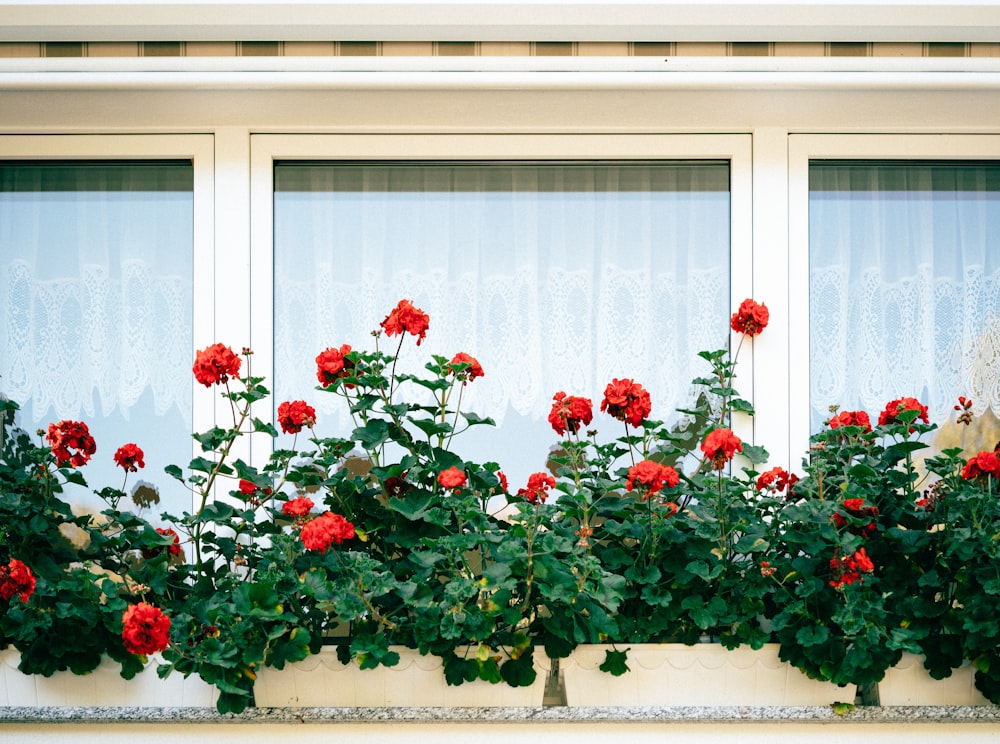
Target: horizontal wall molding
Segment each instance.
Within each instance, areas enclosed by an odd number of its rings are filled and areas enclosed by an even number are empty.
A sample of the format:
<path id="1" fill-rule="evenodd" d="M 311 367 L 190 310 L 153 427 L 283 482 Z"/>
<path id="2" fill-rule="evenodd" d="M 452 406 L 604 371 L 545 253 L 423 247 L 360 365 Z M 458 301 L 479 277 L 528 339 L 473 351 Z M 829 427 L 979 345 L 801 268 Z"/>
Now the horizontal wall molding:
<path id="1" fill-rule="evenodd" d="M 724 57 L 686 58 L 390 57 L 273 57 L 267 58 L 217 57 L 209 58 L 26 58 L 0 59 L 0 90 L 158 90 L 231 89 L 235 90 L 308 89 L 611 89 L 798 90 L 836 89 L 851 90 L 1000 90 L 1000 58 L 864 58 Z"/>
<path id="2" fill-rule="evenodd" d="M 857 0 L 781 0 L 759 3 L 748 0 L 687 0 L 625 0 L 601 3 L 590 0 L 371 0 L 316 0 L 301 2 L 218 0 L 171 0 L 128 2 L 121 0 L 0 0 L 0 41 L 134 41 L 317 40 L 368 41 L 725 41 L 1000 42 L 1000 5 L 987 0 L 942 2 L 891 0 L 864 3 Z"/>

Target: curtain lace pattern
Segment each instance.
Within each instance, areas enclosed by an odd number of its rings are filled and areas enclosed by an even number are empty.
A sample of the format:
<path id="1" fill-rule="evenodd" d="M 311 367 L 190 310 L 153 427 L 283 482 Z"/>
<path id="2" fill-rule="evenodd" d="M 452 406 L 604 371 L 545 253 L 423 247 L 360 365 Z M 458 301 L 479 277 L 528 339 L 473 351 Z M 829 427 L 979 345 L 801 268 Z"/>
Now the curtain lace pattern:
<path id="1" fill-rule="evenodd" d="M 811 167 L 810 239 L 810 394 L 814 429 L 829 415 L 830 405 L 878 413 L 888 401 L 904 396 L 916 397 L 929 406 L 931 420 L 941 422 L 950 416 L 959 394 L 974 399 L 973 412 L 1000 414 L 1000 203 L 1000 167 L 985 165 L 893 165 L 838 164 Z"/>
<path id="2" fill-rule="evenodd" d="M 410 299 L 431 316 L 429 334 L 418 351 L 406 347 L 401 364 L 423 364 L 431 353 L 449 358 L 461 350 L 478 358 L 487 375 L 464 390 L 462 408 L 494 418 L 501 427 L 525 426 L 528 419 L 544 434 L 553 394 L 560 391 L 592 398 L 596 408 L 610 379 L 632 377 L 651 392 L 656 418 L 676 420 L 675 408 L 690 402 L 690 380 L 710 369 L 695 354 L 727 343 L 729 299 L 729 216 L 728 165 L 539 167 L 535 165 L 479 166 L 378 166 L 278 164 L 275 181 L 275 401 L 307 397 L 335 428 L 352 425 L 332 396 L 315 394 L 315 355 L 329 346 L 371 347 L 371 333 L 400 298 Z M 397 338 L 380 338 L 380 350 L 394 355 Z"/>
<path id="3" fill-rule="evenodd" d="M 40 279 L 27 261 L 15 260 L 4 267 L 6 293 L 3 378 L 3 390 L 12 399 L 30 402 L 30 416 L 34 420 L 107 416 L 118 410 L 125 418 L 147 388 L 152 393 L 154 414 L 161 415 L 174 406 L 184 414 L 186 424 L 190 425 L 190 335 L 191 282 L 188 277 L 164 276 L 140 259 L 123 262 L 120 279 L 110 278 L 106 267 L 90 264 L 82 265 L 79 277 Z"/>

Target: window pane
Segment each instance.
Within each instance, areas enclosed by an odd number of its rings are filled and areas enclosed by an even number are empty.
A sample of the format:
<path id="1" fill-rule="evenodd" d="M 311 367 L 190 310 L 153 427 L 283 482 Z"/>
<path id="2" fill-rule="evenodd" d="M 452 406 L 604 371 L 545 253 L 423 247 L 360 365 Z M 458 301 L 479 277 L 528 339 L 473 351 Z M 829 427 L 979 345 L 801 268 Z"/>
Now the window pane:
<path id="1" fill-rule="evenodd" d="M 97 453 L 82 471 L 91 487 L 121 486 L 123 472 L 113 464 L 113 452 L 125 442 L 136 442 L 145 452 L 146 468 L 137 476 L 158 486 L 171 512 L 190 507 L 188 493 L 172 492 L 162 468 L 169 463 L 185 464 L 191 459 L 191 407 L 193 212 L 193 168 L 189 162 L 0 162 L 0 392 L 22 404 L 20 426 L 30 432 L 62 419 L 85 420 L 97 440 Z"/>
<path id="2" fill-rule="evenodd" d="M 495 418 L 501 429 L 475 428 L 457 449 L 464 458 L 498 460 L 515 488 L 543 465 L 555 436 L 546 420 L 555 392 L 590 397 L 597 406 L 610 379 L 631 376 L 652 392 L 655 417 L 673 421 L 675 407 L 689 401 L 691 377 L 704 372 L 695 352 L 725 345 L 729 307 L 730 196 L 728 163 L 466 164 L 394 164 L 278 163 L 275 168 L 275 287 L 276 401 L 304 397 L 343 429 L 349 424 L 330 396 L 315 394 L 315 354 L 332 345 L 368 346 L 369 334 L 401 298 L 411 299 L 431 316 L 430 333 L 419 351 L 406 353 L 422 365 L 431 353 L 449 357 L 462 350 L 479 359 L 487 377 L 468 387 L 462 408 Z"/>
<path id="3" fill-rule="evenodd" d="M 810 163 L 810 376 L 813 431 L 822 426 L 832 404 L 847 410 L 865 409 L 875 418 L 888 401 L 904 396 L 916 397 L 930 407 L 931 421 L 947 421 L 960 394 L 974 399 L 976 412 L 1000 412 L 997 355 L 1000 351 L 1000 165 L 989 163 L 866 163 L 821 161 Z"/>

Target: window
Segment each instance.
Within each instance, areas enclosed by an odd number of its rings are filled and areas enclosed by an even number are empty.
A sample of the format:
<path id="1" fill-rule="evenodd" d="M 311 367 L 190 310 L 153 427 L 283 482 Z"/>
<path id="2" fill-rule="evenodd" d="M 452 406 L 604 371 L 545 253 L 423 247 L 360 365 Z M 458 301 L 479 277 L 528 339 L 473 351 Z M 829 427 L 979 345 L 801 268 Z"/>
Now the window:
<path id="1" fill-rule="evenodd" d="M 82 473 L 96 488 L 122 482 L 111 456 L 119 446 L 133 440 L 145 451 L 146 468 L 137 478 L 156 484 L 166 509 L 179 510 L 188 507 L 189 494 L 167 482 L 162 469 L 169 463 L 186 464 L 192 454 L 189 435 L 193 425 L 191 364 L 194 328 L 195 169 L 191 159 L 130 159 L 89 160 L 4 159 L 0 167 L 0 392 L 21 404 L 19 425 L 31 433 L 61 419 L 85 420 L 97 442 L 98 451 Z M 102 504 L 80 492 L 73 497 L 99 509 Z"/>
<path id="2" fill-rule="evenodd" d="M 331 397 L 315 393 L 315 355 L 328 346 L 367 345 L 369 334 L 401 297 L 411 299 L 431 315 L 431 332 L 419 352 L 408 347 L 404 356 L 421 366 L 432 352 L 446 357 L 462 350 L 478 358 L 487 376 L 466 390 L 462 408 L 495 418 L 499 429 L 479 428 L 466 435 L 459 451 L 466 458 L 497 460 L 515 485 L 543 466 L 555 437 L 545 419 L 555 393 L 561 390 L 599 402 L 605 386 L 614 377 L 633 377 L 652 392 L 655 416 L 676 421 L 675 408 L 690 402 L 689 379 L 705 372 L 696 352 L 725 346 L 729 331 L 718 319 L 727 317 L 731 303 L 730 270 L 732 207 L 729 159 L 527 160 L 402 161 L 273 159 L 274 402 L 306 397 L 322 415 L 343 416 Z M 351 424 L 337 417 L 323 422 L 337 431 Z"/>
<path id="3" fill-rule="evenodd" d="M 831 404 L 846 410 L 866 410 L 874 420 L 888 401 L 909 395 L 929 406 L 930 420 L 945 427 L 934 443 L 940 446 L 960 445 L 950 421 L 958 395 L 972 397 L 976 414 L 988 414 L 977 423 L 991 450 L 999 433 L 994 415 L 1000 411 L 1000 375 L 996 364 L 1000 341 L 1000 162 L 975 159 L 977 138 L 964 138 L 965 159 L 923 159 L 920 150 L 907 148 L 908 158 L 810 158 L 808 163 L 809 429 L 815 432 L 828 417 Z M 976 428 L 965 436 L 978 436 Z"/>

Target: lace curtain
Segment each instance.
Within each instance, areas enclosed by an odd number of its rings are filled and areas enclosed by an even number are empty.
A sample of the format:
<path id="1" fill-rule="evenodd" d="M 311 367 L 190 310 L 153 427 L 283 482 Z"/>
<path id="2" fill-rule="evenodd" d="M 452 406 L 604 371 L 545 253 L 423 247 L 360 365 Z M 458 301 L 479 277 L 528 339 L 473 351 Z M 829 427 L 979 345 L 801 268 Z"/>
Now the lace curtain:
<path id="1" fill-rule="evenodd" d="M 810 165 L 810 380 L 813 430 L 821 426 L 833 403 L 846 410 L 864 409 L 876 416 L 889 400 L 910 395 L 929 405 L 932 422 L 947 420 L 959 394 L 973 398 L 977 414 L 987 410 L 1000 415 L 1000 166 L 977 164 L 878 164 L 818 162 Z"/>
<path id="2" fill-rule="evenodd" d="M 98 452 L 86 473 L 96 485 L 114 484 L 112 452 L 125 441 L 135 441 L 146 450 L 147 470 L 153 480 L 169 462 L 186 463 L 190 457 L 192 324 L 193 172 L 190 163 L 33 163 L 0 163 L 0 392 L 22 404 L 21 426 L 30 431 L 60 419 L 86 420 L 98 442 Z"/>
<path id="3" fill-rule="evenodd" d="M 487 376 L 467 388 L 463 407 L 497 419 L 500 430 L 478 432 L 471 445 L 506 468 L 512 480 L 542 467 L 554 435 L 545 420 L 556 391 L 589 397 L 597 404 L 612 377 L 633 377 L 651 392 L 656 417 L 673 421 L 675 408 L 689 401 L 691 377 L 707 371 L 695 353 L 727 343 L 729 303 L 729 220 L 728 165 L 715 163 L 538 165 L 534 164 L 416 165 L 288 164 L 275 167 L 275 306 L 276 402 L 292 398 L 309 399 L 333 429 L 351 426 L 336 398 L 315 392 L 315 354 L 331 345 L 371 346 L 370 334 L 401 297 L 411 299 L 431 316 L 430 332 L 420 350 L 407 349 L 406 358 L 423 364 L 431 352 L 448 357 L 463 350 L 480 360 Z"/>

